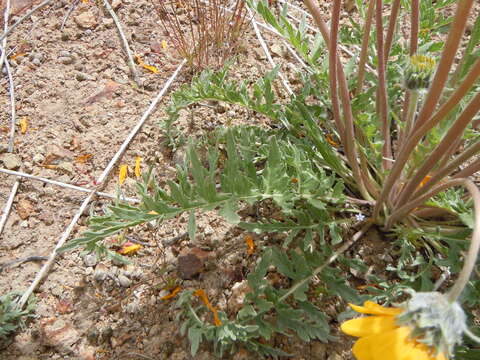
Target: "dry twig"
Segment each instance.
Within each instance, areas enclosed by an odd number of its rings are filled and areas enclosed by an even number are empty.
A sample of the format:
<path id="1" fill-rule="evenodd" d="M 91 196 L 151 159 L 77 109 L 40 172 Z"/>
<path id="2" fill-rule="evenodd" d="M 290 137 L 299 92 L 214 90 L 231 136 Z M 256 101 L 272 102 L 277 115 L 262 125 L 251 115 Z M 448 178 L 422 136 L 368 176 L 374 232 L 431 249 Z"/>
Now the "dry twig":
<path id="1" fill-rule="evenodd" d="M 93 190 L 91 189 L 61 182 L 21 172 L 0 168 L 0 173 L 4 173 L 10 175 L 26 178 L 43 182 L 74 190 L 84 192 L 90 192 Z M 140 200 L 135 198 L 125 197 L 121 195 L 117 196 L 103 192 L 96 192 L 96 195 L 113 199 L 119 198 L 120 200 L 132 203 L 140 203 Z"/>
<path id="2" fill-rule="evenodd" d="M 121 40 L 125 51 L 127 56 L 127 62 L 132 76 L 134 81 L 140 88 L 141 84 L 140 79 L 135 67 L 132 52 L 122 28 L 121 24 L 117 16 L 111 6 L 108 0 L 103 0 L 104 5 L 107 10 L 112 18 L 116 26 Z"/>
<path id="3" fill-rule="evenodd" d="M 7 220 L 17 191 L 20 184 L 20 179 L 17 178 L 17 179 L 12 187 L 9 197 L 5 205 L 3 212 L 2 217 L 0 220 L 0 235 L 2 232 L 4 227 Z"/>
<path id="4" fill-rule="evenodd" d="M 269 49 L 262 36 L 256 22 L 255 22 L 253 13 L 249 6 L 247 6 L 247 9 L 252 20 L 251 23 L 262 48 L 264 51 L 266 56 L 272 67 L 275 67 L 276 65 L 271 56 Z M 284 75 L 279 70 L 278 74 L 281 80 L 283 85 L 289 94 L 289 95 L 293 95 L 293 91 L 292 90 L 288 84 L 288 82 Z"/>
<path id="5" fill-rule="evenodd" d="M 7 46 L 7 39 L 5 35 L 2 40 L 0 64 L 0 69 L 2 69 L 4 64 L 9 82 L 9 87 L 11 110 L 11 121 L 9 139 L 8 148 L 8 152 L 13 152 L 15 129 L 15 99 L 13 79 L 9 63 L 6 56 Z M 0 220 L 0 234 L 1 234 L 9 215 L 16 194 L 21 180 L 17 178 L 13 186 L 10 194 L 3 211 L 2 217 Z M 8 23 L 10 8 L 10 0 L 7 0 L 4 15 L 4 31 L 6 35 L 8 32 Z"/>

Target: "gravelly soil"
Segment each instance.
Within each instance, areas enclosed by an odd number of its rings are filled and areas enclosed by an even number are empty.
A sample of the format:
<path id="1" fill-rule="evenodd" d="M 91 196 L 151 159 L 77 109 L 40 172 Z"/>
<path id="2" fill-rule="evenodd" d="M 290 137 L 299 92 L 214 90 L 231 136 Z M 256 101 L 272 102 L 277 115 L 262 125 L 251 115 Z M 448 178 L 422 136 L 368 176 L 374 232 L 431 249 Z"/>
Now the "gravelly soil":
<path id="1" fill-rule="evenodd" d="M 166 38 L 154 9 L 154 2 L 125 0 L 113 3 L 135 54 L 139 54 L 146 63 L 156 66 L 160 71 L 157 75 L 140 68 L 142 86 L 138 87 L 131 79 L 115 27 L 107 13 L 91 2 L 79 2 L 70 15 L 63 29 L 59 29 L 72 3 L 62 0 L 36 13 L 9 36 L 8 47 L 16 57 L 12 62 L 15 85 L 17 120 L 26 119 L 29 126 L 24 134 L 17 130 L 14 152 L 20 171 L 63 182 L 90 188 L 168 78 L 180 63 L 172 47 L 162 48 L 158 45 Z M 178 256 L 195 250 L 206 258 L 206 270 L 196 279 L 182 281 L 182 288 L 204 288 L 217 308 L 231 312 L 235 310 L 235 295 L 231 287 L 242 282 L 242 269 L 251 267 L 256 258 L 246 256 L 243 231 L 229 225 L 214 213 L 197 214 L 198 235 L 194 244 L 183 238 L 173 246 L 163 246 L 161 241 L 185 232 L 188 220 L 184 215 L 155 227 L 148 226 L 135 233 L 136 238 L 149 244 L 132 257 L 132 265 L 124 266 L 76 252 L 67 253 L 59 257 L 48 277 L 35 294 L 37 298 L 37 318 L 24 330 L 19 332 L 2 351 L 0 359 L 190 359 L 188 341 L 179 335 L 173 303 L 159 300 L 165 293 L 161 291 L 171 274 L 175 274 Z M 48 255 L 85 198 L 85 194 L 41 182 L 24 179 L 21 183 L 13 208 L 0 239 L 0 264 L 28 256 Z M 130 165 L 130 176 L 121 187 L 127 196 L 135 196 L 133 170 L 136 156 L 142 157 L 144 170 L 148 165 L 153 165 L 161 182 L 173 175 L 174 167 L 182 158 L 182 148 L 175 154 L 162 145 L 163 136 L 158 125 L 168 101 L 167 95 L 123 156 L 121 163 Z M 233 106 L 213 106 L 196 109 L 194 121 L 185 115 L 176 126 L 191 137 L 221 125 L 246 122 L 269 126 L 263 117 L 247 117 L 246 111 Z M 315 342 L 307 345 L 279 336 L 274 344 L 296 355 L 293 359 L 348 359 L 349 340 L 330 344 Z M 43 263 L 29 262 L 4 269 L 0 281 L 0 293 L 26 289 Z M 237 78 L 256 78 L 270 68 L 261 50 L 256 46 L 245 46 L 240 55 L 241 67 L 231 75 Z M 10 119 L 7 81 L 3 78 L 0 93 L 0 153 L 5 153 Z M 277 47 L 273 60 L 286 64 L 287 78 L 292 79 L 296 67 L 287 63 L 285 50 L 278 40 L 265 32 L 266 42 Z M 14 177 L 0 174 L 0 203 L 5 202 L 15 181 Z M 118 166 L 112 172 L 104 191 L 114 194 L 118 186 Z M 172 85 L 173 90 L 191 78 L 190 72 L 183 70 Z M 110 200 L 98 197 L 88 211 L 100 211 Z M 211 349 L 203 347 L 194 359 L 212 359 Z M 86 229 L 86 212 L 81 218 L 73 236 Z M 234 359 L 257 359 L 254 355 L 239 350 Z M 257 44 L 253 30 L 246 33 L 246 44 Z M 28 1 L 16 1 L 17 7 L 28 6 Z M 286 98 L 279 82 L 276 89 Z M 266 237 L 256 239 L 259 243 L 270 240 Z M 344 307 L 337 303 L 333 307 Z"/>

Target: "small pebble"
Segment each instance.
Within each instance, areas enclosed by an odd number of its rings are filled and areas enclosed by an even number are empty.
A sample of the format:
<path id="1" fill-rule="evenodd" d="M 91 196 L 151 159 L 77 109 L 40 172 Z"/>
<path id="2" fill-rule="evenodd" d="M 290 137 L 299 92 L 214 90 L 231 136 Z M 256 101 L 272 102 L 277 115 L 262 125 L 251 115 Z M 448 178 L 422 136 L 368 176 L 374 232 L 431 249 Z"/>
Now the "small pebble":
<path id="1" fill-rule="evenodd" d="M 118 281 L 121 286 L 126 288 L 131 286 L 132 282 L 130 279 L 129 279 L 124 275 L 120 274 L 118 277 Z"/>
<path id="2" fill-rule="evenodd" d="M 65 50 L 61 50 L 60 52 L 59 50 L 59 57 L 70 57 L 71 55 L 71 53 L 70 52 Z"/>
<path id="3" fill-rule="evenodd" d="M 41 60 L 40 60 L 37 58 L 33 58 L 32 63 L 35 65 L 39 66 L 41 64 Z"/>
<path id="4" fill-rule="evenodd" d="M 76 80 L 79 81 L 89 80 L 90 79 L 88 75 L 88 74 L 82 72 L 78 72 L 76 75 Z"/>
<path id="5" fill-rule="evenodd" d="M 67 41 L 70 40 L 70 34 L 67 32 L 62 32 L 61 36 L 61 40 L 63 41 Z"/>
<path id="6" fill-rule="evenodd" d="M 95 269 L 94 274 L 93 276 L 95 281 L 100 282 L 104 281 L 107 277 L 108 276 L 108 272 L 107 267 L 103 264 L 98 264 Z"/>
<path id="7" fill-rule="evenodd" d="M 96 253 L 89 253 L 84 256 L 83 259 L 85 266 L 90 267 L 94 267 L 97 263 L 97 257 Z"/>
<path id="8" fill-rule="evenodd" d="M 35 164 L 40 164 L 44 162 L 45 158 L 42 154 L 38 153 L 34 155 L 32 159 Z"/>
<path id="9" fill-rule="evenodd" d="M 73 58 L 69 56 L 70 57 L 60 57 L 58 58 L 59 62 L 60 62 L 65 65 L 69 65 L 73 63 L 74 61 L 74 59 Z"/>

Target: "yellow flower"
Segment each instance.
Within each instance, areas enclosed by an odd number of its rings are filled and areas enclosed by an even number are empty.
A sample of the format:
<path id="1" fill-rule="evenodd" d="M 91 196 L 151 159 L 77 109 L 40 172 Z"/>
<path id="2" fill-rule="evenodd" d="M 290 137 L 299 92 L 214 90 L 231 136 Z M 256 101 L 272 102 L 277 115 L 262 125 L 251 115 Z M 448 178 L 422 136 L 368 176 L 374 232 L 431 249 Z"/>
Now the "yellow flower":
<path id="1" fill-rule="evenodd" d="M 141 175 L 141 164 L 142 158 L 137 156 L 135 162 L 135 174 L 138 179 Z"/>
<path id="2" fill-rule="evenodd" d="M 386 308 L 370 301 L 366 301 L 363 306 L 350 305 L 352 309 L 359 313 L 368 314 L 373 316 L 357 318 L 344 322 L 341 326 L 341 330 L 345 333 L 352 336 L 359 337 L 359 339 L 354 345 L 352 350 L 355 357 L 359 360 L 447 360 L 447 357 L 441 353 L 412 337 L 412 328 L 408 326 L 403 326 L 398 324 L 396 317 L 405 311 L 400 308 Z"/>
<path id="3" fill-rule="evenodd" d="M 128 166 L 126 165 L 121 165 L 119 171 L 119 182 L 121 186 L 127 177 L 128 175 Z"/>

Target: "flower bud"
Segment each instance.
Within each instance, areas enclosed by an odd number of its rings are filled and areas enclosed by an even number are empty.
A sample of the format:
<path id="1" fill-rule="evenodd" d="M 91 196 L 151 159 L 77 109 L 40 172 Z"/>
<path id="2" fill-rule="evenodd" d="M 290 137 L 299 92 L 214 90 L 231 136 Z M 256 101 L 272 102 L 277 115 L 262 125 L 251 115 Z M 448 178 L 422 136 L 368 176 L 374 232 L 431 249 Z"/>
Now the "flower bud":
<path id="1" fill-rule="evenodd" d="M 427 89 L 429 87 L 432 75 L 433 75 L 436 65 L 434 58 L 424 55 L 415 55 L 411 56 L 405 72 L 405 84 L 408 89 L 413 90 Z"/>
<path id="2" fill-rule="evenodd" d="M 460 344 L 462 340 L 463 333 L 467 330 L 466 321 L 466 316 L 460 305 L 456 302 L 450 303 L 445 295 L 438 292 L 422 292 L 418 293 L 414 293 L 409 301 L 401 306 L 406 310 L 396 317 L 397 324 L 410 327 L 412 330 L 411 335 L 416 341 L 424 344 L 440 353 L 446 354 L 447 358 L 452 355 L 455 345 Z"/>

